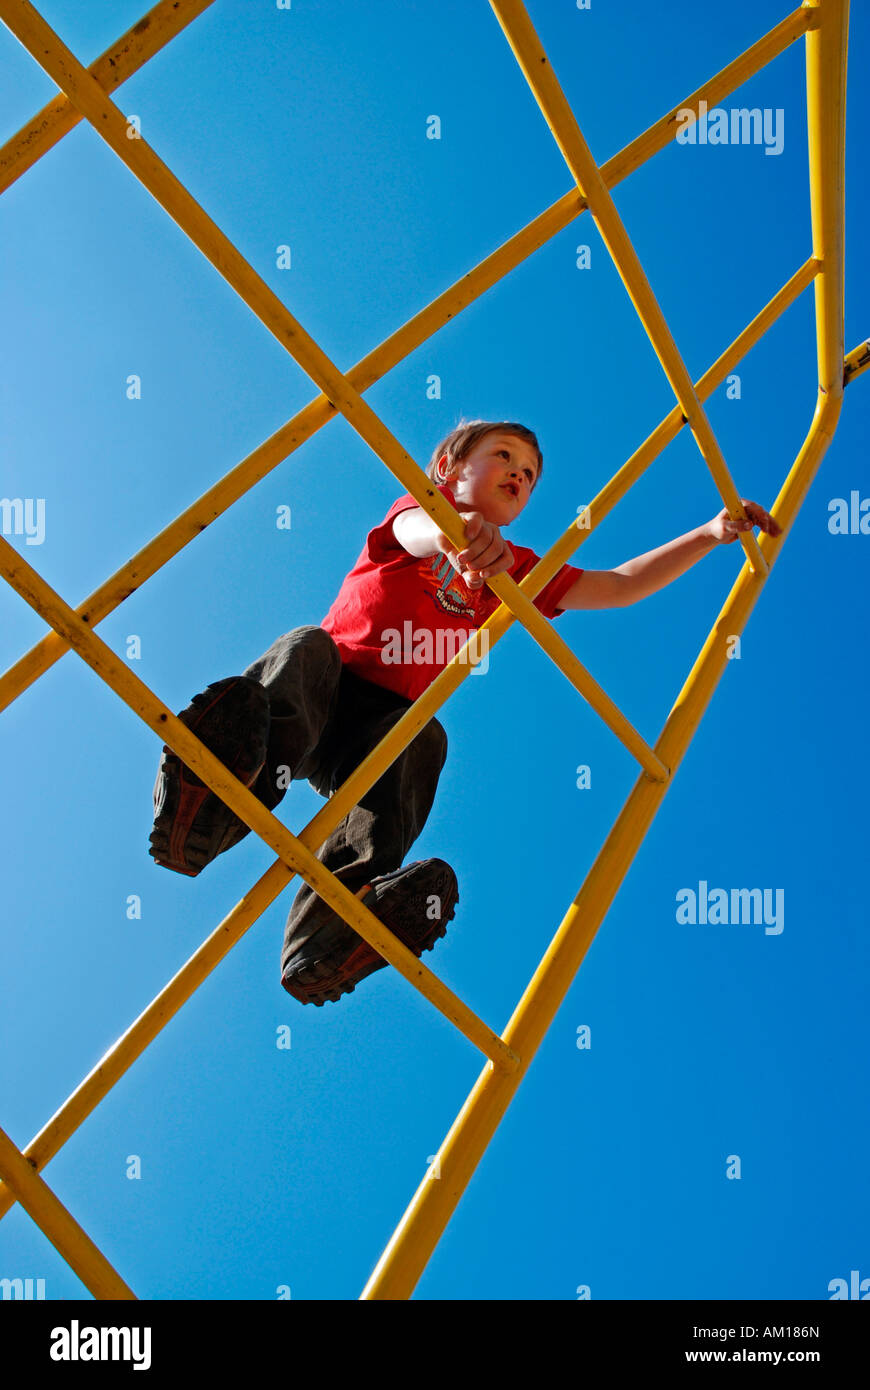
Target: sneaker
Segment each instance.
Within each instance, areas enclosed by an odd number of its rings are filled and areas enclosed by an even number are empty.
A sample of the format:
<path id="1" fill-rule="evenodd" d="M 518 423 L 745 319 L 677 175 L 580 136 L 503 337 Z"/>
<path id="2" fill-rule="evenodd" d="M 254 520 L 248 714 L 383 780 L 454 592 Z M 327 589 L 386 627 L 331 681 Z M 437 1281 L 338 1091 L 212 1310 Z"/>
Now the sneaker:
<path id="1" fill-rule="evenodd" d="M 148 851 L 159 865 L 189 876 L 195 876 L 220 853 L 230 848 L 248 833 L 248 827 L 165 745 L 154 789 L 154 822 Z M 252 787 L 265 763 L 270 719 L 268 694 L 261 684 L 248 677 L 231 677 L 209 685 L 178 717 L 247 788 Z"/>
<path id="2" fill-rule="evenodd" d="M 430 858 L 375 878 L 356 892 L 356 896 L 418 957 L 446 934 L 447 922 L 453 918 L 459 898 L 457 878 L 451 867 L 443 860 Z M 291 952 L 282 974 L 282 986 L 299 1002 L 322 1006 L 326 1001 L 337 1002 L 343 994 L 353 992 L 357 983 L 389 963 L 343 921 L 328 905 L 319 900 L 326 921 L 310 933 L 307 922 L 300 927 L 308 939 L 294 949 L 293 934 L 285 945 L 285 954 Z M 439 913 L 431 917 L 431 897 L 436 897 Z"/>

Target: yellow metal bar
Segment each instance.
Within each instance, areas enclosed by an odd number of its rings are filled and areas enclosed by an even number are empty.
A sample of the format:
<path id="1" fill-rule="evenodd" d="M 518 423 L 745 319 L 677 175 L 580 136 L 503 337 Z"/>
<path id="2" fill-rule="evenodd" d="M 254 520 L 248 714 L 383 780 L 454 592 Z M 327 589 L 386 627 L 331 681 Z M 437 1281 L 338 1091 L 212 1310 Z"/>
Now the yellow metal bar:
<path id="1" fill-rule="evenodd" d="M 44 1167 L 196 989 L 291 880 L 293 873 L 280 859 L 276 861 L 102 1059 L 28 1145 L 25 1156 L 38 1170 Z M 316 850 L 341 820 L 471 672 L 471 665 L 463 659 L 463 649 L 318 813 L 298 837 L 307 848 Z M 712 393 L 818 272 L 819 263 L 810 257 L 702 377 L 695 386 L 702 400 Z M 685 424 L 676 406 L 592 503 L 593 526 L 608 512 Z M 519 587 L 533 600 L 584 539 L 573 523 Z M 486 624 L 490 649 L 497 643 L 515 619 L 501 606 Z M 0 1218 L 12 1204 L 12 1195 L 0 1183 Z"/>
<path id="2" fill-rule="evenodd" d="M 822 24 L 807 34 L 807 92 L 809 164 L 813 253 L 823 267 L 814 284 L 817 331 L 817 357 L 820 391 L 841 398 L 844 355 L 844 290 L 845 175 L 844 158 L 845 100 L 845 70 L 848 30 L 848 0 L 806 0 L 806 7 L 818 14 Z M 836 67 L 842 61 L 841 81 L 837 79 Z"/>
<path id="3" fill-rule="evenodd" d="M 791 16 L 788 21 L 783 21 L 783 25 L 777 27 L 781 32 L 786 24 L 791 24 L 795 23 L 796 19 L 798 19 L 802 18 L 801 12 L 798 12 L 797 16 Z M 749 55 L 741 55 L 740 59 L 736 60 L 735 64 L 731 65 L 731 69 L 736 69 L 738 63 L 742 63 L 747 57 Z M 286 873 L 286 870 L 284 865 L 279 861 L 278 865 L 272 867 L 277 869 L 281 872 Z M 633 146 L 626 148 L 631 149 L 639 146 L 640 142 L 644 137 L 640 137 L 638 141 L 634 142 L 633 141 Z M 537 576 L 540 573 L 542 566 L 538 566 L 536 569 L 535 574 Z M 542 579 L 539 586 L 537 587 L 542 587 L 545 582 L 546 584 L 547 580 L 548 579 Z M 505 627 L 507 626 L 510 621 L 506 614 L 505 617 Z M 785 41 L 789 42 L 793 40 L 790 37 L 786 40 L 784 40 L 781 46 L 785 46 Z M 529 576 L 529 581 L 531 581 L 535 576 Z M 575 546 L 578 543 L 576 539 L 575 538 L 574 542 Z M 576 210 L 582 210 L 582 203 L 581 206 Z M 734 85 L 738 85 L 737 81 L 736 81 L 732 84 Z M 573 216 L 577 214 L 574 211 L 571 215 Z M 710 100 L 712 101 L 714 100 L 711 94 Z M 769 61 L 769 58 L 765 58 L 764 61 Z M 428 313 L 428 309 L 427 311 L 422 311 L 425 313 L 423 314 Z M 687 105 L 689 104 L 688 100 L 685 104 Z M 759 66 L 763 65 L 760 61 Z M 525 589 L 526 585 L 521 586 Z M 620 157 L 618 156 L 614 158 L 618 159 Z M 490 258 L 490 260 L 494 260 L 494 256 L 493 258 Z M 433 306 L 429 306 L 431 310 Z M 418 318 L 422 318 L 421 314 Z M 612 484 L 615 480 L 611 480 Z M 499 611 L 503 613 L 503 609 Z M 324 810 L 330 809 L 328 808 L 324 808 Z M 772 31 L 773 34 L 777 31 Z M 760 47 L 757 44 L 756 48 Z M 395 338 L 399 335 L 394 335 Z M 746 80 L 742 78 L 741 78 L 740 80 Z M 536 587 L 535 592 L 537 592 L 537 588 Z M 723 70 L 723 72 L 725 71 L 729 71 L 727 70 Z M 612 164 L 615 161 L 611 161 Z M 545 217 L 548 214 L 544 214 Z M 570 220 L 570 216 L 569 218 L 566 220 Z M 374 355 L 375 354 L 370 355 L 373 357 Z M 316 401 L 314 404 L 318 404 Z M 202 529 L 201 527 L 197 529 Z M 566 195 L 569 196 L 573 196 L 571 195 Z M 280 891 L 280 888 L 277 890 Z M 768 36 L 769 40 L 770 36 Z M 562 200 L 563 202 L 566 200 Z M 548 212 L 550 211 L 552 210 L 548 210 Z M 673 416 L 674 412 L 672 412 Z M 362 769 L 360 769 L 361 773 Z M 583 537 L 579 538 L 582 539 Z M 649 132 L 646 133 L 649 134 Z M 558 568 L 558 566 L 555 567 Z M 610 486 L 609 484 L 608 487 Z M 599 514 L 600 516 L 600 511 Z M 457 683 L 458 685 L 458 680 Z M 271 874 L 271 869 L 270 872 Z"/>
<path id="4" fill-rule="evenodd" d="M 99 1299 L 135 1299 L 135 1295 L 40 1176 L 35 1171 L 6 1133 L 0 1128 L 0 1174 L 21 1204 L 94 1296 Z"/>
<path id="5" fill-rule="evenodd" d="M 529 577 L 541 575 L 543 588 L 595 529 L 667 445 L 673 441 L 687 423 L 676 405 L 588 505 L 589 523 L 578 540 L 575 516 Z M 811 256 L 750 323 L 699 380 L 695 387 L 700 400 L 707 400 L 771 326 L 813 280 L 821 268 L 820 262 Z"/>
<path id="6" fill-rule="evenodd" d="M 38 1169 L 42 1169 L 183 1004 L 292 879 L 294 873 L 282 859 L 276 861 L 103 1058 L 25 1149 L 26 1158 Z M 464 647 L 393 727 L 378 747 L 372 750 L 305 828 L 298 840 L 309 848 L 319 846 L 406 746 L 473 669 L 463 657 Z M 492 645 L 514 620 L 503 607 L 489 621 Z M 13 1196 L 0 1183 L 0 1218 L 13 1204 Z M 519 1060 L 508 1048 L 503 1054 L 505 1067 L 515 1067 Z"/>
<path id="7" fill-rule="evenodd" d="M 510 1077 L 498 1077 L 486 1066 L 439 1151 L 439 1181 L 423 1180 L 361 1296 L 366 1299 L 399 1299 L 410 1295 L 561 1003 L 669 787 L 640 777 L 504 1032 L 505 1040 L 521 1054 L 522 1066 Z M 815 414 L 806 439 L 773 507 L 782 530 L 778 538 L 762 535 L 760 545 L 770 567 L 776 559 L 836 428 L 843 395 L 843 238 L 844 113 L 848 0 L 826 0 L 817 6 L 817 25 L 807 32 L 807 78 L 811 200 L 815 258 L 823 264 L 815 279 L 819 385 Z M 673 707 L 655 749 L 675 773 L 726 666 L 728 637 L 742 631 L 761 591 L 749 566 L 744 565 Z"/>
<path id="8" fill-rule="evenodd" d="M 772 61 L 783 51 L 816 24 L 815 13 L 801 6 L 691 94 L 678 103 L 666 114 L 604 165 L 600 171 L 608 187 L 613 187 L 630 173 L 634 172 L 654 154 L 673 141 L 678 114 L 688 109 L 698 110 L 701 100 L 705 101 L 708 109 L 721 104 L 729 95 Z"/>
<path id="9" fill-rule="evenodd" d="M 349 891 L 300 840 L 293 836 L 239 780 L 224 766 L 38 575 L 4 538 L 0 537 L 0 571 L 23 598 L 64 635 L 81 657 L 150 728 L 252 829 L 371 945 L 500 1068 L 513 1069 L 518 1061 L 502 1041 Z"/>
<path id="10" fill-rule="evenodd" d="M 300 411 L 198 499 L 75 609 L 93 628 L 222 513 L 336 415 L 335 409 L 323 394 Z M 363 392 L 535 251 L 548 242 L 586 209 L 586 202 L 576 186 L 434 300 L 351 369 L 347 376 L 356 391 Z M 673 124 L 680 109 L 697 108 L 702 99 L 712 108 L 804 33 L 815 19 L 802 7 L 605 163 L 600 171 L 609 188 L 617 185 L 673 140 Z M 68 647 L 61 636 L 52 630 L 0 678 L 0 712 L 63 655 Z"/>
<path id="11" fill-rule="evenodd" d="M 844 386 L 853 380 L 870 366 L 870 339 L 860 344 L 847 355 L 844 362 Z"/>
<path id="12" fill-rule="evenodd" d="M 161 0 L 89 66 L 88 70 L 108 93 L 115 90 L 212 4 L 214 0 Z M 0 148 L 0 194 L 9 187 L 80 122 L 81 116 L 65 95 L 59 94 Z"/>
<path id="13" fill-rule="evenodd" d="M 523 1058 L 521 1067 L 507 1080 L 486 1066 L 437 1153 L 439 1181 L 423 1180 L 362 1293 L 363 1299 L 400 1299 L 409 1297 L 549 1028 L 671 783 L 654 782 L 641 775 L 505 1030 L 502 1037 Z M 741 633 L 760 592 L 748 567 L 744 566 L 671 712 L 655 750 L 674 774 L 727 664 L 727 636 Z M 830 439 L 840 402 L 831 400 L 819 409 L 803 449 L 775 506 L 784 528 L 780 544 L 794 514 L 793 496 L 807 491 Z M 761 540 L 770 561 L 775 558 L 765 536 Z"/>
<path id="14" fill-rule="evenodd" d="M 583 192 L 596 223 L 731 516 L 742 521 L 747 517 L 715 436 L 632 243 L 620 219 L 608 189 L 592 156 L 521 0 L 489 0 L 573 177 Z M 762 576 L 768 571 L 753 530 L 738 533 L 752 569 Z"/>
<path id="15" fill-rule="evenodd" d="M 41 66 L 66 93 L 95 129 L 238 293 L 252 311 L 303 368 L 460 551 L 465 545 L 465 527 L 460 517 L 358 393 L 143 139 L 128 140 L 126 118 L 108 99 L 103 89 L 26 0 L 0 0 L 0 15 Z M 523 624 L 653 777 L 666 776 L 666 770 L 565 644 L 539 616 L 507 575 L 499 574 L 489 581 L 490 587 Z"/>
<path id="16" fill-rule="evenodd" d="M 144 138 L 128 140 L 125 116 L 27 0 L 0 0 L 0 17 L 103 138 L 256 315 L 406 488 L 417 495 L 424 479 L 427 510 L 459 549 L 464 545 L 464 528 L 457 514 L 350 383 L 158 156 Z"/>
<path id="17" fill-rule="evenodd" d="M 250 927 L 281 893 L 293 876 L 292 871 L 279 858 L 219 925 L 127 1030 L 108 1050 L 22 1152 L 34 1170 L 42 1170 L 207 977 Z M 0 1183 L 0 1219 L 13 1206 L 16 1195 L 6 1183 Z"/>
<path id="18" fill-rule="evenodd" d="M 550 580 L 661 451 L 677 434 L 686 422 L 678 406 L 672 411 L 589 505 L 589 523 L 578 541 L 576 516 L 533 572 L 536 584 L 535 593 L 539 592 L 537 580 L 540 573 L 542 587 Z M 699 401 L 705 400 L 721 383 L 732 368 L 794 299 L 810 284 L 821 269 L 821 263 L 812 256 L 795 274 L 701 379 L 695 388 Z M 525 623 L 532 634 L 549 653 L 576 687 L 585 694 L 581 678 L 574 680 L 570 672 L 570 661 L 565 661 L 559 653 L 551 625 L 533 608 Z M 624 741 L 655 781 L 663 781 L 667 778 L 657 768 L 645 745 L 636 751 L 625 736 Z M 608 697 L 601 691 L 594 705 L 600 715 Z M 583 678 L 591 679 L 581 666 L 580 673 Z"/>
<path id="19" fill-rule="evenodd" d="M 500 574 L 490 578 L 487 583 L 579 692 L 643 767 L 647 776 L 657 781 L 667 781 L 669 770 L 598 684 L 543 615 L 507 575 Z"/>

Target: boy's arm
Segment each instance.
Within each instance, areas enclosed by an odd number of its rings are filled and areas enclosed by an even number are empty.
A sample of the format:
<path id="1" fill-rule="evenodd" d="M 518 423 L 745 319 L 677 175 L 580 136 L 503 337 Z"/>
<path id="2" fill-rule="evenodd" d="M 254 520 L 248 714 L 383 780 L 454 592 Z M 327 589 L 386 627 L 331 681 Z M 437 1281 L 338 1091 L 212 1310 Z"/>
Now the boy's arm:
<path id="1" fill-rule="evenodd" d="M 628 606 L 657 591 L 681 575 L 719 543 L 731 544 L 741 531 L 755 526 L 776 537 L 782 530 L 769 514 L 757 504 L 740 498 L 748 519 L 744 522 L 731 521 L 726 508 L 709 522 L 645 554 L 628 561 L 611 571 L 584 571 L 559 601 L 559 609 L 587 609 Z"/>
<path id="2" fill-rule="evenodd" d="M 464 548 L 457 552 L 448 538 L 441 532 L 436 523 L 422 508 L 408 508 L 397 514 L 392 523 L 395 540 L 408 552 L 419 559 L 439 552 L 445 554 L 469 587 L 475 589 L 481 588 L 490 576 L 510 569 L 514 562 L 513 552 L 500 533 L 499 528 L 473 509 L 457 506 L 465 525 L 466 539 Z"/>
<path id="3" fill-rule="evenodd" d="M 419 507 L 403 509 L 393 520 L 393 534 L 398 543 L 411 554 L 421 558 L 437 552 L 439 547 L 435 540 L 440 533 L 436 524 L 428 514 Z"/>

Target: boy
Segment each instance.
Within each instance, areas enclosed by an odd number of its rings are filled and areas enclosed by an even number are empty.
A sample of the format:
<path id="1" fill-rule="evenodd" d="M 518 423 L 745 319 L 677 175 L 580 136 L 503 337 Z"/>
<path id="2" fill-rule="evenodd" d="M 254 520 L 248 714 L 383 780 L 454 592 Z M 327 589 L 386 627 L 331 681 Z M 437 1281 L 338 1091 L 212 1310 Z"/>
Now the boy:
<path id="1" fill-rule="evenodd" d="M 289 781 L 305 777 L 324 798 L 341 785 L 500 602 L 485 581 L 503 571 L 519 582 L 539 562 L 534 550 L 505 543 L 500 531 L 521 514 L 541 476 L 543 460 L 535 433 L 516 422 L 462 421 L 435 450 L 426 471 L 465 521 L 466 546 L 458 552 L 409 493 L 401 496 L 368 538 L 321 625 L 300 627 L 284 635 L 242 674 L 210 685 L 179 717 L 270 810 L 279 803 Z M 445 730 L 433 717 L 329 837 L 317 855 L 418 957 L 444 935 L 459 898 L 456 876 L 445 860 L 431 859 L 400 867 L 429 815 L 447 748 Z M 734 523 L 724 510 L 704 526 L 610 571 L 588 571 L 566 564 L 534 599 L 541 613 L 553 619 L 566 610 L 626 606 L 670 583 L 717 543 L 730 543 L 753 524 L 776 536 L 781 528 L 759 505 L 741 499 L 750 521 Z M 300 1003 L 336 1001 L 386 962 L 303 882 L 288 916 L 282 957 L 282 985 Z M 246 835 L 249 829 L 165 747 L 154 791 L 155 817 L 150 853 L 160 865 L 191 876 Z M 409 636 L 411 640 L 396 658 L 398 630 Z"/>

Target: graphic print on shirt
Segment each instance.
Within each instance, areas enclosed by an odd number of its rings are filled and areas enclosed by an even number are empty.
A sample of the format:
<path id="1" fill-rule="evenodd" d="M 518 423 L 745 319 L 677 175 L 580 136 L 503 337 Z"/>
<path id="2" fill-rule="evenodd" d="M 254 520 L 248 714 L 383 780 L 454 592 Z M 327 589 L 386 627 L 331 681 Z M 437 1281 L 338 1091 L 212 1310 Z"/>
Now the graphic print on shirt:
<path id="1" fill-rule="evenodd" d="M 419 566 L 419 572 L 425 588 L 439 609 L 452 616 L 469 619 L 474 626 L 480 626 L 492 610 L 498 606 L 498 599 L 487 590 L 481 589 L 472 595 L 447 557 L 441 553 L 431 557 L 427 566 L 425 561 Z"/>

